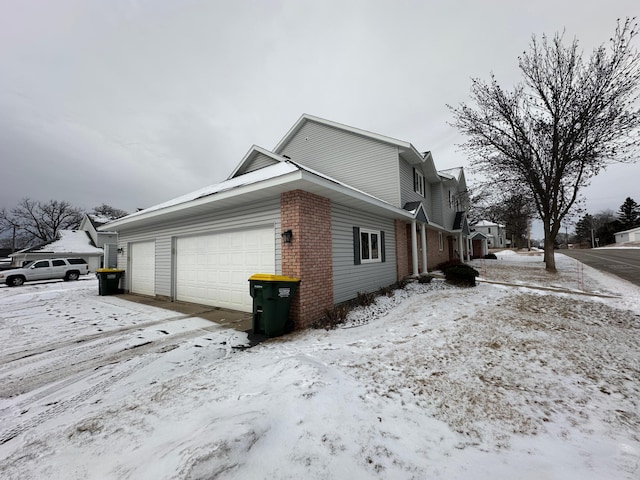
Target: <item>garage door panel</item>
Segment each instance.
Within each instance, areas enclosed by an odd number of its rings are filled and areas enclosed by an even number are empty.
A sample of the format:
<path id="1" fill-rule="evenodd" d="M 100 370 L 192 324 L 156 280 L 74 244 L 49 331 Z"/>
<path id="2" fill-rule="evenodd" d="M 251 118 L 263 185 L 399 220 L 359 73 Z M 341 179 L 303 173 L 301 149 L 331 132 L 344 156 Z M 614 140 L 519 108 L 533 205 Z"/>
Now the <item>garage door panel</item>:
<path id="1" fill-rule="evenodd" d="M 248 278 L 255 273 L 275 273 L 275 233 L 272 227 L 180 238 L 176 241 L 176 299 L 250 312 L 252 308 L 252 300 L 249 293 Z"/>
<path id="2" fill-rule="evenodd" d="M 139 242 L 131 244 L 130 253 L 130 281 L 129 290 L 133 293 L 148 295 L 155 295 L 155 241 L 149 242 Z"/>

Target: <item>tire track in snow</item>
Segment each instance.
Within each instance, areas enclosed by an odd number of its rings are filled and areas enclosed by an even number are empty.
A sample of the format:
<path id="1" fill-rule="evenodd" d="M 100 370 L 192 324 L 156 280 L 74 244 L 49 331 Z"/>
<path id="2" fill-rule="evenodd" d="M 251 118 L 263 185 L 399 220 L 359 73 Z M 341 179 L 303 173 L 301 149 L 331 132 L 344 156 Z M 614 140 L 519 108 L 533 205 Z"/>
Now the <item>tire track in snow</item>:
<path id="1" fill-rule="evenodd" d="M 49 352 L 54 358 L 44 366 L 26 374 L 20 378 L 4 380 L 0 392 L 0 398 L 6 398 L 27 393 L 50 384 L 56 384 L 29 398 L 29 403 L 49 395 L 63 388 L 69 384 L 75 383 L 79 379 L 68 377 L 88 370 L 86 377 L 92 374 L 96 370 L 107 365 L 120 362 L 143 354 L 152 349 L 165 347 L 173 343 L 179 342 L 218 330 L 224 330 L 221 326 L 214 324 L 212 326 L 166 335 L 160 339 L 148 340 L 141 344 L 130 344 L 136 338 L 127 337 L 114 339 L 101 344 L 87 345 L 81 349 L 71 348 Z M 118 343 L 130 342 L 115 353 L 105 352 L 105 348 L 109 348 Z M 161 322 L 150 322 L 154 325 Z"/>
<path id="2" fill-rule="evenodd" d="M 69 372 L 68 368 L 64 370 L 65 376 L 71 373 L 72 377 L 64 379 L 54 371 L 48 372 L 52 375 L 40 377 L 40 382 L 50 383 L 55 382 L 55 384 L 30 397 L 16 406 L 17 410 L 24 411 L 32 407 L 34 403 L 72 385 L 86 380 L 96 374 L 96 370 L 111 364 L 122 364 L 132 361 L 136 362 L 122 369 L 108 378 L 66 399 L 50 402 L 50 407 L 32 417 L 9 428 L 5 428 L 0 435 L 0 445 L 7 443 L 21 434 L 60 414 L 86 400 L 106 390 L 113 384 L 150 364 L 160 356 L 174 348 L 168 348 L 179 342 L 218 330 L 223 331 L 227 329 L 216 325 L 204 328 L 199 328 L 189 331 L 167 336 L 166 338 L 154 341 L 148 341 L 141 344 L 128 347 L 108 357 L 100 357 L 86 360 L 77 364 L 76 372 Z M 224 358 L 229 356 L 228 351 Z"/>

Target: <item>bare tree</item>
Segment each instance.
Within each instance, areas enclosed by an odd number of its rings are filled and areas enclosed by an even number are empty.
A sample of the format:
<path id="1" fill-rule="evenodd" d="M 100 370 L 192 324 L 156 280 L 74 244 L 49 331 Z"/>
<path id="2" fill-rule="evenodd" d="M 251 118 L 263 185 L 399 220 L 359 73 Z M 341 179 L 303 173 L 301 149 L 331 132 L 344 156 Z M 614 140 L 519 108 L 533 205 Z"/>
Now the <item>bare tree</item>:
<path id="1" fill-rule="evenodd" d="M 568 46 L 563 45 L 563 35 L 557 34 L 550 40 L 544 35 L 540 41 L 534 36 L 529 50 L 518 59 L 523 80 L 511 93 L 501 88 L 493 74 L 489 83 L 474 78 L 471 91 L 474 108 L 463 103 L 458 108 L 450 107 L 454 117 L 453 125 L 468 137 L 463 146 L 472 157 L 476 167 L 506 189 L 518 188 L 530 196 L 543 225 L 546 268 L 555 272 L 554 243 L 563 221 L 570 213 L 583 187 L 606 166 L 606 161 L 633 161 L 633 149 L 640 145 L 640 112 L 637 105 L 637 91 L 640 80 L 640 55 L 631 45 L 638 31 L 634 19 L 627 19 L 624 23 L 619 22 L 608 49 L 603 45 L 595 49 L 588 60 L 584 62 L 576 39 Z"/>
<path id="2" fill-rule="evenodd" d="M 60 230 L 78 229 L 82 219 L 83 211 L 73 207 L 68 202 L 52 200 L 46 203 L 35 201 L 24 197 L 17 206 L 10 211 L 3 209 L 0 213 L 0 223 L 2 230 L 7 231 L 11 228 L 24 244 L 20 247 L 32 246 L 36 244 L 49 242 L 57 239 Z"/>
<path id="3" fill-rule="evenodd" d="M 128 212 L 120 209 L 115 208 L 109 205 L 103 203 L 103 204 L 94 208 L 92 214 L 103 217 L 110 220 L 114 220 L 128 215 Z"/>

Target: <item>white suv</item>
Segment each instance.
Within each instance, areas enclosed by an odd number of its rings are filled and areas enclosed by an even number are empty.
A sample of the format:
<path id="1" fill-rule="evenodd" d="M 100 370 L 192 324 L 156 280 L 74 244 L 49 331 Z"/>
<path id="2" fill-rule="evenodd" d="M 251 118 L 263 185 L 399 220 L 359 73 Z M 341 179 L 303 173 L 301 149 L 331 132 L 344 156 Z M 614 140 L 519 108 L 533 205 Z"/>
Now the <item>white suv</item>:
<path id="1" fill-rule="evenodd" d="M 84 275 L 89 273 L 89 267 L 86 261 L 81 258 L 58 258 L 54 259 L 46 259 L 33 261 L 19 268 L 0 271 L 0 282 L 3 282 L 10 286 L 19 286 L 26 282 L 39 280 L 62 279 L 66 281 L 78 279 L 80 275 Z"/>

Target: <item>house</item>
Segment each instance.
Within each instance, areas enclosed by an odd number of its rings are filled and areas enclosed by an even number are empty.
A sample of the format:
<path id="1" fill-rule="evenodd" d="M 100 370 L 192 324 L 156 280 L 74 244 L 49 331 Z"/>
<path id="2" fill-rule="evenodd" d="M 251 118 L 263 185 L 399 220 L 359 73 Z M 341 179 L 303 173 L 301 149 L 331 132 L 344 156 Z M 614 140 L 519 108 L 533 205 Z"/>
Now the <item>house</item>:
<path id="1" fill-rule="evenodd" d="M 635 228 L 615 233 L 615 243 L 620 243 L 633 242 L 640 241 L 640 227 Z"/>
<path id="2" fill-rule="evenodd" d="M 479 231 L 475 231 L 470 234 L 471 248 L 471 258 L 482 258 L 489 253 L 488 250 L 488 244 L 489 236 L 486 234 Z"/>
<path id="3" fill-rule="evenodd" d="M 97 248 L 86 231 L 80 230 L 61 230 L 56 240 L 34 247 L 21 250 L 9 255 L 12 260 L 12 266 L 17 267 L 21 266 L 26 262 L 40 259 L 59 258 L 83 258 L 88 262 L 90 272 L 100 268 L 100 263 L 103 253 L 103 248 Z"/>
<path id="4" fill-rule="evenodd" d="M 484 220 L 482 220 L 471 226 L 471 231 L 485 234 L 488 248 L 505 248 L 508 243 L 506 239 L 505 225 Z"/>
<path id="5" fill-rule="evenodd" d="M 79 229 L 87 232 L 96 247 L 103 249 L 104 253 L 100 260 L 99 266 L 114 267 L 117 265 L 117 232 L 107 231 L 98 231 L 98 228 L 113 220 L 113 218 L 92 214 L 85 214 L 80 224 Z M 105 262 L 104 258 L 108 260 Z"/>
<path id="6" fill-rule="evenodd" d="M 358 292 L 375 290 L 410 276 L 417 276 L 456 256 L 469 260 L 469 228 L 466 217 L 468 198 L 463 169 L 437 172 L 431 153 L 420 153 L 410 143 L 305 114 L 293 126 L 272 151 L 253 145 L 227 180 L 116 220 L 97 229 L 118 232 L 118 266 L 126 270 L 123 287 L 129 292 L 250 312 L 253 306 L 247 279 L 254 273 L 274 273 L 300 278 L 301 282 L 291 306 L 291 317 L 298 328 L 305 327 L 324 315 L 326 309 L 357 296 Z"/>

